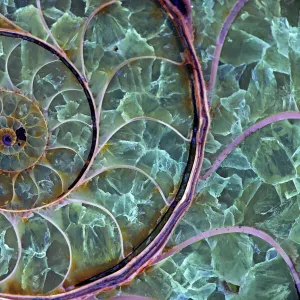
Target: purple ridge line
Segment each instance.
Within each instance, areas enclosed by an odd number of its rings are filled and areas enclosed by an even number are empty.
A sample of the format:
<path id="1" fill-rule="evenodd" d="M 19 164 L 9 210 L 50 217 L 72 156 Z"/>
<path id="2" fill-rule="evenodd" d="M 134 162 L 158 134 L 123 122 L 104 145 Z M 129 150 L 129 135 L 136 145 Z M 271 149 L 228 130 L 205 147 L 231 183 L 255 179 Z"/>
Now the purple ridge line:
<path id="1" fill-rule="evenodd" d="M 226 19 L 222 27 L 217 40 L 216 46 L 214 51 L 212 64 L 211 68 L 210 81 L 208 89 L 208 92 L 210 96 L 215 84 L 220 57 L 224 42 L 230 27 L 237 15 L 248 0 L 238 0 L 231 10 Z"/>
<path id="2" fill-rule="evenodd" d="M 284 260 L 289 268 L 294 279 L 298 291 L 300 294 L 300 279 L 298 274 L 291 260 L 280 245 L 268 234 L 258 229 L 252 227 L 242 226 L 232 226 L 230 227 L 218 228 L 209 230 L 196 235 L 189 239 L 183 242 L 157 257 L 157 259 L 152 263 L 155 264 L 159 262 L 180 251 L 186 247 L 194 243 L 217 235 L 229 233 L 243 233 L 251 235 L 258 237 L 262 239 L 274 247 Z"/>
<path id="3" fill-rule="evenodd" d="M 209 170 L 202 176 L 200 176 L 201 181 L 202 180 L 206 180 L 221 164 L 225 159 L 232 151 L 235 147 L 239 144 L 247 137 L 258 130 L 272 123 L 277 122 L 282 120 L 293 119 L 300 119 L 300 112 L 283 112 L 268 117 L 256 123 L 248 128 L 231 143 L 226 147 L 224 151 L 220 154 L 211 166 Z"/>

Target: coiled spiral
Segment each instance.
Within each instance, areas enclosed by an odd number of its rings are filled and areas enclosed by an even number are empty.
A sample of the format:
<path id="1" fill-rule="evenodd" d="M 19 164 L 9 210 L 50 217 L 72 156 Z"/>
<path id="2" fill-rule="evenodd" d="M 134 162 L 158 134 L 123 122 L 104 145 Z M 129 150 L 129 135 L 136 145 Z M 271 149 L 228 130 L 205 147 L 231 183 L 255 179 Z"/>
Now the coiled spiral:
<path id="1" fill-rule="evenodd" d="M 0 268 L 0 290 L 6 297 L 43 295 L 58 294 L 75 289 L 77 284 L 94 276 L 102 276 L 132 259 L 134 251 L 143 243 L 147 247 L 147 238 L 156 234 L 153 230 L 167 218 L 165 214 L 175 203 L 176 195 L 181 195 L 189 179 L 188 166 L 193 163 L 194 155 L 190 144 L 198 126 L 194 121 L 195 109 L 192 72 L 186 63 L 185 47 L 172 22 L 160 4 L 155 1 L 106 1 L 102 0 L 38 1 L 16 1 L 1 5 L 0 58 L 0 224 L 2 230 L 0 241 L 1 257 Z"/>

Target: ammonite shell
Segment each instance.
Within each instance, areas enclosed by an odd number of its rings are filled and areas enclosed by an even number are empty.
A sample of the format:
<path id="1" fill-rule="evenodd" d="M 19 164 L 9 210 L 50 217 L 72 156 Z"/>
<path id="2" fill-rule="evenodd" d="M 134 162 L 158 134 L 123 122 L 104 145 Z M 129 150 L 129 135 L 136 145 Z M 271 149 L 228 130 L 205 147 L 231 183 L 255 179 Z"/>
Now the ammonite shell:
<path id="1" fill-rule="evenodd" d="M 204 97 L 201 89 L 202 79 L 196 71 L 197 58 L 191 46 L 191 36 L 181 16 L 177 21 L 172 20 L 167 1 L 106 1 L 102 0 L 14 1 L 1 3 L 0 57 L 0 225 L 2 229 L 0 239 L 0 289 L 2 296 L 11 299 L 25 296 L 31 299 L 52 298 L 61 299 L 84 298 L 77 291 L 84 287 L 86 296 L 128 281 L 150 262 L 151 251 L 162 249 L 175 224 L 191 200 L 193 187 L 199 170 L 201 147 L 197 142 L 201 137 L 199 120 L 206 114 L 199 101 Z"/>

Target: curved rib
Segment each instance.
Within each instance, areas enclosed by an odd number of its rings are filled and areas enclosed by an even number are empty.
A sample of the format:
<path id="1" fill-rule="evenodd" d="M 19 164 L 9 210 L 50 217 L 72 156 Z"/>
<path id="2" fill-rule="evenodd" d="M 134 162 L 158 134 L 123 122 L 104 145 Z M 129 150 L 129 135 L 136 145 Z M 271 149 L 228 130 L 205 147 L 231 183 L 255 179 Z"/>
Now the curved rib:
<path id="1" fill-rule="evenodd" d="M 93 11 L 87 19 L 84 24 L 81 36 L 80 43 L 80 54 L 82 70 L 81 71 L 82 74 L 86 79 L 85 66 L 83 54 L 83 50 L 84 38 L 89 24 L 94 16 L 100 11 L 104 8 L 110 5 L 116 3 L 120 3 L 121 5 L 121 2 L 117 0 L 112 0 L 102 5 Z M 41 0 L 36 0 L 39 1 Z"/>
<path id="2" fill-rule="evenodd" d="M 244 139 L 258 130 L 272 123 L 277 122 L 282 120 L 295 119 L 300 119 L 300 112 L 283 112 L 271 116 L 264 119 L 256 123 L 248 128 L 231 143 L 229 144 L 217 158 L 211 166 L 209 170 L 202 176 L 200 176 L 200 179 L 205 180 L 218 168 L 225 159 L 237 145 L 241 143 Z"/>
<path id="3" fill-rule="evenodd" d="M 243 233 L 253 235 L 262 239 L 274 247 L 281 256 L 285 261 L 289 268 L 295 281 L 298 290 L 300 293 L 300 279 L 291 260 L 282 248 L 271 236 L 264 232 L 258 229 L 252 227 L 242 226 L 231 226 L 233 227 L 228 227 L 212 229 L 201 233 L 189 239 L 174 247 L 170 250 L 164 253 L 157 257 L 157 259 L 152 263 L 155 264 L 180 251 L 186 247 L 192 244 L 201 240 L 205 239 L 222 234 L 231 233 Z"/>
<path id="4" fill-rule="evenodd" d="M 48 34 L 48 35 L 51 39 L 56 47 L 61 51 L 63 51 L 63 50 L 59 45 L 55 39 L 45 20 L 42 12 L 40 0 L 36 0 L 37 10 L 38 8 L 38 13 L 40 17 L 41 21 L 43 24 L 44 28 Z"/>
<path id="5" fill-rule="evenodd" d="M 216 46 L 214 51 L 212 64 L 211 69 L 210 80 L 208 89 L 208 93 L 210 94 L 214 88 L 217 72 L 220 56 L 223 46 L 226 37 L 230 27 L 234 20 L 237 15 L 248 0 L 237 0 L 236 4 L 233 7 L 227 17 L 222 27 L 217 40 Z M 211 95 L 208 97 L 211 98 Z"/>
<path id="6" fill-rule="evenodd" d="M 52 150 L 69 150 L 74 153 L 74 157 L 76 155 L 81 159 L 82 163 L 84 163 L 84 159 L 82 158 L 80 154 L 78 154 L 75 150 L 70 147 L 61 145 L 60 145 L 53 147 L 49 147 L 45 150 L 47 151 Z M 44 166 L 48 166 L 50 165 L 46 165 Z M 41 165 L 43 164 L 41 163 L 40 163 Z"/>
<path id="7" fill-rule="evenodd" d="M 84 161 L 84 159 L 72 148 L 71 147 L 59 144 L 55 146 L 51 146 L 47 147 L 48 148 L 44 151 L 53 150 L 57 150 L 62 149 L 62 150 L 66 149 L 64 150 L 69 150 L 75 153 L 75 155 L 78 155 L 82 161 L 83 163 Z"/>
<path id="8" fill-rule="evenodd" d="M 69 150 L 75 153 L 75 155 L 78 155 L 84 164 L 84 159 L 82 158 L 80 154 L 79 154 L 72 148 L 71 147 L 59 144 L 55 146 L 48 146 L 46 150 L 45 151 L 51 150 L 55 150 L 64 149 Z"/>
<path id="9" fill-rule="evenodd" d="M 134 61 L 136 61 L 146 59 L 157 59 L 159 60 L 166 61 L 175 65 L 181 66 L 185 63 L 183 62 L 177 62 L 173 61 L 170 59 L 158 56 L 139 56 L 141 57 L 137 57 L 131 58 L 125 61 L 115 68 L 115 69 L 111 74 L 105 84 L 102 90 L 98 95 L 96 98 L 96 102 L 98 105 L 98 114 L 96 115 L 100 116 L 100 113 L 104 96 L 109 85 L 111 81 L 116 74 L 120 69 Z"/>
<path id="10" fill-rule="evenodd" d="M 78 91 L 83 92 L 82 89 L 78 89 L 72 88 L 70 89 L 66 89 L 59 91 L 53 95 L 52 95 L 44 109 L 47 110 L 48 110 L 52 102 L 56 97 L 57 96 L 62 93 L 69 91 Z"/>
<path id="11" fill-rule="evenodd" d="M 84 165 L 84 160 L 81 155 L 76 152 L 75 150 L 70 147 L 62 145 L 58 145 L 53 147 L 49 147 L 44 151 L 55 150 L 69 150 L 74 153 L 74 156 L 78 156 Z M 50 165 L 44 165 L 41 163 L 39 164 L 47 167 Z"/>
<path id="12" fill-rule="evenodd" d="M 37 165 L 37 166 L 41 166 L 49 169 L 59 177 L 61 184 L 62 192 L 63 192 L 65 188 L 66 190 L 65 183 L 63 181 L 63 180 L 57 170 L 56 170 L 49 164 L 44 164 L 41 162 L 40 161 Z M 37 186 L 39 195 L 35 203 L 33 204 L 36 205 L 40 200 L 40 193 L 41 189 L 37 183 L 36 182 L 35 176 L 34 178 L 35 179 L 34 181 Z M 34 207 L 33 209 L 30 209 L 27 211 L 34 210 Z M 50 203 L 48 204 L 50 205 L 54 202 Z M 37 208 L 40 209 L 40 207 Z"/>
<path id="13" fill-rule="evenodd" d="M 13 216 L 13 215 L 9 217 L 6 215 L 0 212 L 9 222 L 11 224 L 16 235 L 18 248 L 18 254 L 17 258 L 16 263 L 11 273 L 6 277 L 2 280 L 1 279 L 0 283 L 2 283 L 10 279 L 14 274 L 17 270 L 19 266 L 19 263 L 21 258 L 22 250 L 21 239 L 18 232 L 16 224 L 15 216 Z"/>
<path id="14" fill-rule="evenodd" d="M 19 174 L 18 173 L 16 174 L 12 177 L 12 181 L 13 193 L 12 197 L 10 202 L 11 202 L 16 199 L 17 195 L 16 194 L 15 186 L 17 178 L 18 178 Z M 2 208 L 2 211 L 5 211 L 5 208 Z M 30 172 L 32 172 L 31 170 Z"/>
<path id="15" fill-rule="evenodd" d="M 19 90 L 13 83 L 9 74 L 8 69 L 8 62 L 10 58 L 11 55 L 16 48 L 21 44 L 21 39 L 20 42 L 15 45 L 8 54 L 6 59 L 5 62 L 5 72 L 7 75 L 9 79 L 9 82 L 12 88 L 12 91 L 15 87 L 15 89 Z"/>
<path id="16" fill-rule="evenodd" d="M 67 123 L 72 122 L 78 122 L 83 124 L 89 127 L 90 128 L 92 128 L 92 125 L 88 124 L 85 122 L 81 120 L 75 119 L 69 119 L 67 120 L 66 120 L 58 124 L 57 124 L 51 128 L 49 128 L 49 131 L 53 131 L 59 127 Z"/>
<path id="17" fill-rule="evenodd" d="M 182 135 L 179 131 L 169 124 L 163 121 L 150 117 L 144 116 L 140 116 L 142 117 L 136 117 L 131 119 L 127 121 L 121 125 L 108 135 L 104 141 L 99 140 L 99 148 L 97 154 L 101 151 L 102 147 L 116 134 L 120 129 L 133 122 L 143 120 L 151 121 L 156 122 L 165 126 L 169 128 L 173 131 L 185 141 L 187 142 L 191 142 L 191 138 L 187 138 Z"/>
<path id="18" fill-rule="evenodd" d="M 72 203 L 76 202 L 77 203 L 82 203 L 96 207 L 108 214 L 112 219 L 115 223 L 119 233 L 121 246 L 121 255 L 123 259 L 125 258 L 124 249 L 124 245 L 122 233 L 119 225 L 116 219 L 112 213 L 109 210 L 102 206 L 98 204 L 79 199 L 72 198 L 68 198 L 65 203 L 69 203 L 68 202 Z"/>
<path id="19" fill-rule="evenodd" d="M 159 192 L 165 203 L 165 204 L 169 206 L 170 204 L 167 200 L 161 188 L 157 182 L 149 175 L 146 172 L 139 168 L 134 166 L 126 165 L 119 165 L 117 166 L 107 167 L 95 172 L 90 176 L 82 181 L 81 184 L 83 184 L 87 182 L 96 176 L 97 176 L 107 171 L 115 169 L 130 169 L 138 172 L 146 176 L 155 186 Z"/>
<path id="20" fill-rule="evenodd" d="M 11 202 L 15 200 L 19 201 L 20 200 L 18 196 L 16 194 L 15 188 L 16 180 L 17 180 L 19 176 L 23 176 L 22 171 L 21 172 L 16 174 L 13 179 L 12 184 L 13 182 L 13 197 Z M 39 190 L 39 188 L 36 182 L 33 174 L 33 170 L 31 168 L 29 171 L 28 169 L 28 175 L 29 177 L 33 182 L 38 192 Z M 26 213 L 22 214 L 19 215 L 26 215 Z M 30 209 L 29 208 L 28 213 L 30 213 Z M 36 202 L 35 200 L 35 203 L 32 205 L 34 206 Z"/>
<path id="21" fill-rule="evenodd" d="M 65 239 L 69 249 L 69 253 L 70 257 L 69 262 L 69 267 L 63 279 L 60 284 L 62 284 L 67 278 L 71 270 L 72 264 L 72 254 L 71 245 L 68 237 L 62 229 L 50 218 L 45 214 L 41 212 L 37 212 L 35 213 L 39 215 L 53 225 L 62 235 Z"/>
<path id="22" fill-rule="evenodd" d="M 32 96 L 33 94 L 33 88 L 34 80 L 38 72 L 44 67 L 52 63 L 56 62 L 60 62 L 61 61 L 57 58 L 54 58 L 53 56 L 53 60 L 48 61 L 42 65 L 37 68 L 32 75 L 31 81 L 30 84 L 30 90 L 29 92 Z"/>

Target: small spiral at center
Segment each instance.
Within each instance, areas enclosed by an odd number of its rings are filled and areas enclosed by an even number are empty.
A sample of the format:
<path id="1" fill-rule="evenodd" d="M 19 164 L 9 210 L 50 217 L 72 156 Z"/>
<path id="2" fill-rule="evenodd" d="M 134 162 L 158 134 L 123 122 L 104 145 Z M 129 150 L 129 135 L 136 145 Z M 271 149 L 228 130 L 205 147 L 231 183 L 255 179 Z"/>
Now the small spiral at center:
<path id="1" fill-rule="evenodd" d="M 7 146 L 11 146 L 12 142 L 12 138 L 11 135 L 4 135 L 2 138 L 2 140 L 3 144 Z"/>
<path id="2" fill-rule="evenodd" d="M 16 143 L 17 139 L 17 135 L 15 131 L 13 129 L 9 128 L 4 128 L 0 129 L 0 150 L 3 150 L 4 148 L 13 146 Z"/>

